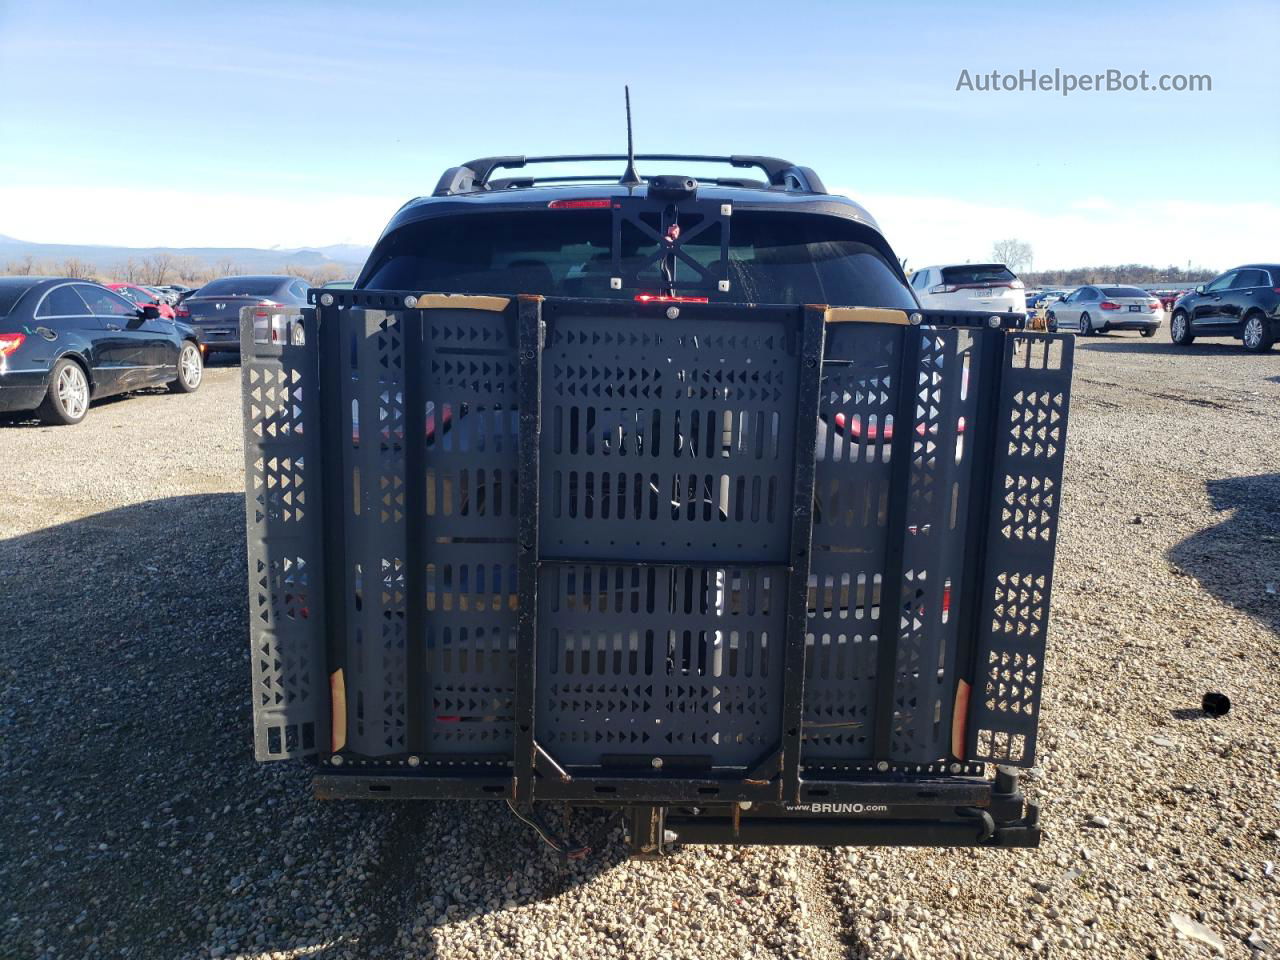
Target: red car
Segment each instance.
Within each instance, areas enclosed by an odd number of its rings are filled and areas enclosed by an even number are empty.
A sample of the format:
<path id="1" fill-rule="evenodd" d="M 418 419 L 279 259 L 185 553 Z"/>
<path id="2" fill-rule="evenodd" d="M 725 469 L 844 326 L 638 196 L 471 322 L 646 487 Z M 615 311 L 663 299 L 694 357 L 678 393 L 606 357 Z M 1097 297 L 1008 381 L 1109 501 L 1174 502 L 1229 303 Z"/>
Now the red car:
<path id="1" fill-rule="evenodd" d="M 173 306 L 156 297 L 152 292 L 141 286 L 130 283 L 108 283 L 104 285 L 140 306 L 148 305 L 157 307 L 162 318 L 174 319 L 176 315 Z"/>

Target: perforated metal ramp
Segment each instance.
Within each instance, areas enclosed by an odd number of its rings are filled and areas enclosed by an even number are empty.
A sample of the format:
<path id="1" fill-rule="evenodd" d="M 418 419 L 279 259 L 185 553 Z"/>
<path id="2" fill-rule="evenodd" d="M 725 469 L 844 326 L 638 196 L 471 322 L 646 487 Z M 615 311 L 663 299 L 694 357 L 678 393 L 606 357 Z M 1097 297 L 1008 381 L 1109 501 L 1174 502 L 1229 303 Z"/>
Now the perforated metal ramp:
<path id="1" fill-rule="evenodd" d="M 407 294 L 323 291 L 333 301 L 278 320 L 305 326 L 306 343 L 295 347 L 242 317 L 256 746 L 261 759 L 317 753 L 355 767 L 399 769 L 437 782 L 442 797 L 511 785 L 515 795 L 598 798 L 613 789 L 671 802 L 703 795 L 792 797 L 818 784 L 835 789 L 871 775 L 975 772 L 983 762 L 1033 763 L 1072 360 L 1072 338 L 989 328 L 974 316 L 927 316 L 925 324 L 832 321 L 823 308 L 650 304 L 524 298 L 406 298 Z"/>

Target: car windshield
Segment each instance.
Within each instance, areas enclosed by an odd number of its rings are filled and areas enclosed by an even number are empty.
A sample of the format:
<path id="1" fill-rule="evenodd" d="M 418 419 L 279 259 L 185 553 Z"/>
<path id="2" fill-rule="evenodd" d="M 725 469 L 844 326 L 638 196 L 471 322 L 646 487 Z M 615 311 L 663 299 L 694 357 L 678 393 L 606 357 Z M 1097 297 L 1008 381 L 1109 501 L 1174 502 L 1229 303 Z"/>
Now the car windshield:
<path id="1" fill-rule="evenodd" d="M 493 294 L 532 293 L 555 296 L 631 299 L 639 293 L 662 293 L 662 280 L 655 264 L 640 270 L 641 289 L 616 290 L 612 287 L 611 216 L 609 211 L 573 210 L 441 217 L 401 228 L 386 238 L 372 256 L 359 288 Z M 696 280 L 694 270 L 678 262 L 675 287 L 676 294 L 705 295 L 717 301 L 788 304 L 824 303 L 913 309 L 915 302 L 903 281 L 878 249 L 863 240 L 866 228 L 839 217 L 734 211 L 726 273 L 731 284 L 729 293 L 681 288 L 680 280 Z M 718 228 L 710 228 L 683 247 L 702 266 L 721 270 Z M 640 268 L 651 249 L 638 232 L 630 239 L 623 233 L 623 267 Z"/>
<path id="2" fill-rule="evenodd" d="M 1015 275 L 1004 265 L 996 264 L 977 264 L 946 267 L 942 268 L 942 278 L 945 283 L 953 285 L 991 283 L 1007 283 L 1016 279 Z"/>
<path id="3" fill-rule="evenodd" d="M 6 316 L 12 312 L 17 303 L 33 284 L 29 282 L 16 282 L 10 283 L 0 282 L 0 317 Z"/>
<path id="4" fill-rule="evenodd" d="M 264 297 L 274 294 L 279 288 L 283 281 L 278 278 L 250 277 L 226 277 L 209 282 L 198 291 L 198 296 L 241 296 Z"/>
<path id="5" fill-rule="evenodd" d="M 1102 288 L 1102 292 L 1105 297 L 1112 298 L 1137 298 L 1150 299 L 1151 295 L 1146 291 L 1140 288 L 1124 286 L 1117 287 L 1106 287 Z"/>

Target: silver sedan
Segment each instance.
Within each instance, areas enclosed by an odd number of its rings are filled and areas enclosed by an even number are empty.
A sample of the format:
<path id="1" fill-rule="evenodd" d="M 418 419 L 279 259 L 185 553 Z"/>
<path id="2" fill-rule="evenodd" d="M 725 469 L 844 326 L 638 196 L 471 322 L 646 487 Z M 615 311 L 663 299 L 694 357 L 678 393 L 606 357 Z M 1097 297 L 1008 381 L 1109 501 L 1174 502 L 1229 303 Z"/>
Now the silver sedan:
<path id="1" fill-rule="evenodd" d="M 1119 330 L 1138 330 L 1143 337 L 1152 337 L 1163 321 L 1164 311 L 1160 300 L 1146 290 L 1130 286 L 1083 286 L 1048 306 L 1048 319 L 1056 322 L 1056 329 L 1061 332 L 1077 332 L 1083 336 Z"/>

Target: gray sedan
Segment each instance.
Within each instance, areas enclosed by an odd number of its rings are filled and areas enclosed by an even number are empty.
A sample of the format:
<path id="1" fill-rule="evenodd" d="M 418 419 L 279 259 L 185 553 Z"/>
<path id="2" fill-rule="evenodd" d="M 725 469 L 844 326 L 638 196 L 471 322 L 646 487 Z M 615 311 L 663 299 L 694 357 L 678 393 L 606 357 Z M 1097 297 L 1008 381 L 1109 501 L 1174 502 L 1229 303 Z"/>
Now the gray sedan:
<path id="1" fill-rule="evenodd" d="M 1119 330 L 1138 330 L 1143 337 L 1152 337 L 1163 321 L 1164 313 L 1161 301 L 1146 290 L 1130 286 L 1085 286 L 1050 304 L 1047 315 L 1052 329 L 1054 320 L 1058 331 L 1090 335 Z"/>

